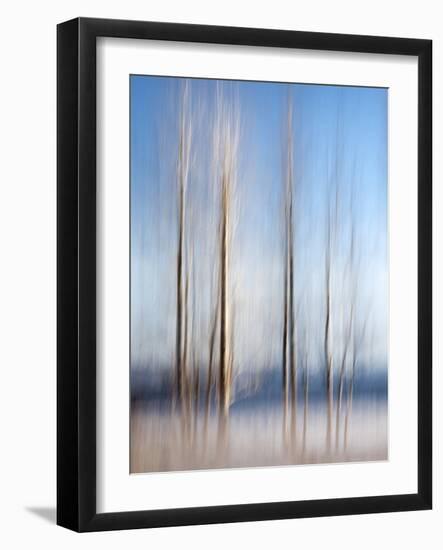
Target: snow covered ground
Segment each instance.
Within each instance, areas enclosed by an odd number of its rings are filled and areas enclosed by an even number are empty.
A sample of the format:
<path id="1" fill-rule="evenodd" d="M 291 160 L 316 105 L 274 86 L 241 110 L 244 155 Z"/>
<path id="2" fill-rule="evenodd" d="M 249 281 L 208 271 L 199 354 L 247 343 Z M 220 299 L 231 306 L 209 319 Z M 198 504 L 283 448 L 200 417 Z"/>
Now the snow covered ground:
<path id="1" fill-rule="evenodd" d="M 333 428 L 329 451 L 326 442 L 326 414 L 324 406 L 318 404 L 308 410 L 306 427 L 304 423 L 303 407 L 298 408 L 296 418 L 296 430 L 290 430 L 284 435 L 282 410 L 276 406 L 246 407 L 231 411 L 228 434 L 225 444 L 220 443 L 218 418 L 214 416 L 209 418 L 206 431 L 204 414 L 200 413 L 185 426 L 180 415 L 161 411 L 157 409 L 134 405 L 131 416 L 131 473 L 223 468 L 232 468 L 343 462 L 378 461 L 388 459 L 387 406 L 384 400 L 354 402 L 349 420 L 347 446 L 344 442 L 345 419 L 346 407 L 343 408 L 339 423 L 338 439 L 336 435 L 336 409 L 333 416 Z"/>

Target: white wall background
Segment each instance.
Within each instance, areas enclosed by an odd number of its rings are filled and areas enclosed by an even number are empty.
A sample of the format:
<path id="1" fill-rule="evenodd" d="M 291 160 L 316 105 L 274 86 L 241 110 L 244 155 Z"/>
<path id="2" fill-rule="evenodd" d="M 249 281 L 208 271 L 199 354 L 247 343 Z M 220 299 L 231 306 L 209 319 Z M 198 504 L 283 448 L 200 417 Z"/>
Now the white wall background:
<path id="1" fill-rule="evenodd" d="M 131 0 L 71 0 L 58 3 L 41 0 L 5 4 L 2 9 L 0 111 L 0 332 L 0 435 L 0 543 L 6 548 L 44 547 L 49 548 L 91 548 L 106 544 L 108 548 L 148 546 L 152 548 L 240 548 L 245 545 L 257 548 L 306 546 L 312 548 L 389 548 L 442 547 L 443 491 L 438 466 L 443 460 L 440 421 L 443 410 L 437 398 L 443 389 L 443 377 L 439 370 L 441 359 L 441 327 L 443 300 L 438 281 L 443 275 L 442 250 L 440 243 L 443 227 L 437 215 L 443 211 L 441 181 L 443 174 L 443 160 L 439 154 L 443 149 L 443 36 L 441 1 L 435 0 L 392 2 L 381 0 L 358 2 L 351 0 L 275 0 L 261 4 L 256 1 L 226 0 L 215 3 L 205 0 L 164 0 L 156 3 Z M 434 477 L 435 501 L 434 511 L 240 524 L 78 535 L 55 526 L 55 439 L 56 223 L 55 161 L 56 141 L 56 23 L 78 16 L 100 17 L 294 29 L 301 30 L 430 38 L 434 40 L 434 313 L 435 460 Z"/>

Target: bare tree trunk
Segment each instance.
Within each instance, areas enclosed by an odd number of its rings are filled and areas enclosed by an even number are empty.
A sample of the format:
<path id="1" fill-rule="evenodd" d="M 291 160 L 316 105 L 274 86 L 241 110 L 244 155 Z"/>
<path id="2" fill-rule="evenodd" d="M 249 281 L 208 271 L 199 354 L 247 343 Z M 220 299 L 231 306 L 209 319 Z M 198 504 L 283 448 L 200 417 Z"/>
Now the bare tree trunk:
<path id="1" fill-rule="evenodd" d="M 349 383 L 347 391 L 347 403 L 344 430 L 344 449 L 347 451 L 349 439 L 349 427 L 352 415 L 353 399 L 355 377 L 358 360 L 359 348 L 362 344 L 365 338 L 366 330 L 367 316 L 364 319 L 363 325 L 360 329 L 358 337 L 356 327 L 354 327 L 353 336 L 353 344 L 351 370 Z"/>
<path id="2" fill-rule="evenodd" d="M 213 380 L 213 375 L 214 353 L 215 344 L 218 321 L 219 306 L 220 298 L 220 290 L 217 286 L 217 299 L 215 308 L 213 314 L 212 326 L 211 326 L 209 346 L 209 360 L 207 377 L 206 384 L 205 410 L 204 431 L 205 441 L 207 437 L 207 431 L 210 409 Z"/>
<path id="3" fill-rule="evenodd" d="M 178 239 L 177 262 L 177 278 L 176 301 L 176 369 L 177 399 L 180 409 L 182 409 L 184 398 L 184 385 L 182 363 L 182 336 L 183 314 L 183 251 L 184 229 L 184 188 L 182 178 L 179 176 L 179 228 Z M 180 159 L 181 157 L 181 145 L 180 147 Z"/>
<path id="4" fill-rule="evenodd" d="M 188 343 L 189 339 L 188 335 L 189 329 L 188 327 L 189 323 L 188 307 L 189 287 L 189 274 L 187 270 L 185 277 L 185 285 L 183 307 L 184 326 L 183 343 L 182 372 L 182 377 L 183 381 L 182 392 L 183 396 L 181 413 L 184 424 L 184 434 L 186 435 L 186 439 L 189 440 L 190 434 L 190 427 L 189 425 L 191 404 L 190 387 L 190 383 L 188 373 Z"/>
<path id="5" fill-rule="evenodd" d="M 184 278 L 185 256 L 186 202 L 186 193 L 189 165 L 189 160 L 191 140 L 190 131 L 190 124 L 187 119 L 188 115 L 188 86 L 186 82 L 181 92 L 181 107 L 179 127 L 179 144 L 177 170 L 178 200 L 178 239 L 176 269 L 176 338 L 175 361 L 177 402 L 182 415 L 184 411 L 186 395 L 186 386 L 185 373 L 183 361 L 183 345 L 184 313 L 185 309 L 184 304 Z"/>
<path id="6" fill-rule="evenodd" d="M 289 314 L 290 327 L 289 338 L 289 363 L 290 375 L 291 397 L 291 430 L 292 442 L 295 446 L 297 428 L 296 424 L 297 414 L 297 382 L 295 342 L 295 332 L 296 328 L 295 323 L 295 314 L 294 310 L 295 306 L 294 301 L 294 269 L 293 246 L 292 212 L 292 205 L 290 202 L 289 229 Z M 291 203 L 292 201 L 292 192 L 291 194 Z"/>
<path id="7" fill-rule="evenodd" d="M 292 444 L 296 445 L 297 395 L 296 349 L 295 336 L 296 328 L 295 319 L 294 278 L 294 256 L 293 201 L 293 135 L 292 112 L 292 98 L 288 94 L 287 144 L 287 161 L 286 210 L 287 214 L 286 219 L 286 228 L 287 250 L 288 260 L 287 264 L 288 304 L 288 320 L 289 368 L 291 403 L 291 434 Z"/>
<path id="8" fill-rule="evenodd" d="M 346 362 L 349 354 L 349 350 L 352 345 L 352 361 L 350 381 L 347 396 L 348 401 L 345 415 L 344 428 L 344 449 L 346 450 L 348 439 L 348 429 L 350 410 L 352 402 L 355 367 L 356 362 L 357 344 L 355 321 L 355 314 L 357 295 L 358 276 L 355 259 L 355 231 L 354 208 L 354 196 L 352 192 L 350 202 L 351 231 L 349 255 L 349 286 L 351 287 L 350 306 L 350 314 L 347 334 L 346 337 L 344 354 L 340 374 L 339 393 L 337 407 L 336 448 L 338 448 L 339 442 L 339 426 L 345 379 Z"/>
<path id="9" fill-rule="evenodd" d="M 200 371 L 199 367 L 195 364 L 193 389 L 194 393 L 194 414 L 193 437 L 194 443 L 197 439 L 198 422 L 200 402 Z"/>
<path id="10" fill-rule="evenodd" d="M 349 433 L 349 427 L 351 414 L 352 410 L 353 400 L 354 382 L 355 370 L 355 360 L 353 360 L 352 365 L 352 370 L 349 383 L 347 395 L 347 403 L 345 419 L 344 428 L 344 450 L 346 451 L 348 447 Z"/>
<path id="11" fill-rule="evenodd" d="M 221 230 L 220 265 L 220 338 L 219 397 L 219 416 L 221 431 L 221 437 L 224 438 L 227 427 L 228 414 L 230 401 L 229 358 L 228 340 L 229 336 L 229 327 L 228 276 L 228 211 L 229 205 L 228 178 L 228 174 L 223 173 L 222 178 Z"/>
<path id="12" fill-rule="evenodd" d="M 339 383 L 337 400 L 336 411 L 335 439 L 335 448 L 337 452 L 339 447 L 340 424 L 341 410 L 343 393 L 344 381 L 345 365 L 346 363 L 345 356 L 343 356 L 339 374 Z"/>
<path id="13" fill-rule="evenodd" d="M 234 361 L 234 350 L 235 352 L 234 343 L 234 338 L 235 316 L 235 304 L 234 297 L 232 292 L 230 308 L 230 323 L 229 321 L 230 328 L 229 339 L 228 372 L 229 396 L 229 406 L 233 399 L 232 391 L 233 383 Z"/>
<path id="14" fill-rule="evenodd" d="M 218 399 L 219 429 L 219 443 L 223 449 L 227 449 L 229 412 L 232 396 L 233 364 L 234 359 L 233 344 L 232 291 L 230 277 L 230 263 L 233 226 L 232 209 L 235 190 L 235 174 L 238 145 L 238 118 L 235 112 L 233 100 L 225 101 L 219 94 L 219 116 L 218 125 L 216 132 L 217 158 L 219 170 L 220 193 L 219 248 L 219 283 L 220 287 L 219 306 L 220 310 L 219 337 Z"/>
<path id="15" fill-rule="evenodd" d="M 332 431 L 333 399 L 333 360 L 331 350 L 331 238 L 330 215 L 330 207 L 328 204 L 327 227 L 327 238 L 325 260 L 325 297 L 326 305 L 325 320 L 324 343 L 324 349 L 326 373 L 327 418 L 326 437 L 326 448 L 329 453 L 331 449 Z"/>
<path id="16" fill-rule="evenodd" d="M 302 447 L 302 452 L 304 456 L 306 449 L 307 430 L 308 420 L 308 415 L 309 401 L 308 403 L 309 395 L 309 384 L 308 361 L 307 350 L 305 349 L 304 363 L 303 376 L 303 394 L 304 398 L 303 419 Z"/>
<path id="17" fill-rule="evenodd" d="M 188 255 L 190 256 L 189 275 L 192 285 L 191 289 L 192 297 L 191 306 L 188 314 L 190 318 L 191 333 L 189 338 L 190 342 L 190 353 L 192 365 L 192 371 L 190 367 L 189 400 L 189 411 L 193 418 L 192 426 L 190 430 L 191 434 L 191 444 L 195 446 L 195 442 L 197 430 L 199 399 L 199 366 L 197 361 L 196 344 L 197 333 L 196 322 L 197 309 L 196 296 L 196 270 L 194 265 L 195 259 L 194 248 L 193 243 L 189 243 L 188 250 Z"/>
<path id="18" fill-rule="evenodd" d="M 289 256 L 288 251 L 287 224 L 287 207 L 285 210 L 285 233 L 284 256 L 284 273 L 283 314 L 283 328 L 282 351 L 282 380 L 283 412 L 283 443 L 287 444 L 288 430 L 289 395 L 288 374 L 287 356 L 288 328 L 288 266 Z"/>
<path id="19" fill-rule="evenodd" d="M 353 312 L 354 308 L 353 301 L 353 296 L 351 299 L 351 306 L 350 317 L 348 321 L 348 328 L 347 333 L 345 338 L 344 349 L 340 368 L 339 377 L 339 384 L 337 401 L 336 412 L 336 420 L 335 447 L 337 451 L 339 446 L 341 412 L 345 379 L 346 362 L 347 360 L 353 324 Z"/>

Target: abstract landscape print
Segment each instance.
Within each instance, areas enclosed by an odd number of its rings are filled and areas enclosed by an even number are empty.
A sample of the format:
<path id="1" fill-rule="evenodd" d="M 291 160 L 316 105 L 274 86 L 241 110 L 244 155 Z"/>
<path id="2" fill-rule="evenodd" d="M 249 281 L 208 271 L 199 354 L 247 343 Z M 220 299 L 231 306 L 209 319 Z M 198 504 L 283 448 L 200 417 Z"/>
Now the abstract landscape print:
<path id="1" fill-rule="evenodd" d="M 130 349 L 130 465 L 131 473 L 384 460 L 388 459 L 388 348 L 387 89 L 328 85 L 216 80 L 130 75 L 130 218 L 131 326 Z"/>

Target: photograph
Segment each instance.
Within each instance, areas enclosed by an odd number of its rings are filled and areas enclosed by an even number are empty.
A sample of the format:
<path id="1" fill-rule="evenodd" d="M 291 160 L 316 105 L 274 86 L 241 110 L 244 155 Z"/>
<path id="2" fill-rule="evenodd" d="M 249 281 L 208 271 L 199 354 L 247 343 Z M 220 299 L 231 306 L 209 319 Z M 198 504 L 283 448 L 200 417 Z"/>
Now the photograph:
<path id="1" fill-rule="evenodd" d="M 133 74 L 129 76 L 130 112 L 130 351 L 130 474 L 138 473 L 382 461 L 389 460 L 388 407 L 389 278 L 388 191 L 388 88 L 283 82 L 209 79 Z"/>
<path id="2" fill-rule="evenodd" d="M 316 550 L 430 549 L 442 548 L 443 484 L 434 481 L 443 457 L 443 399 L 443 290 L 443 184 L 443 144 L 443 29 L 438 2 L 429 0 L 404 6 L 377 0 L 363 7 L 350 0 L 258 3 L 165 0 L 161 2 L 82 0 L 59 2 L 5 2 L 1 37 L 3 74 L 1 128 L 4 134 L 1 173 L 2 342 L 0 347 L 3 381 L 0 402 L 2 453 L 0 548 L 57 550 L 143 548 L 167 550 L 263 550 L 296 545 Z"/>

